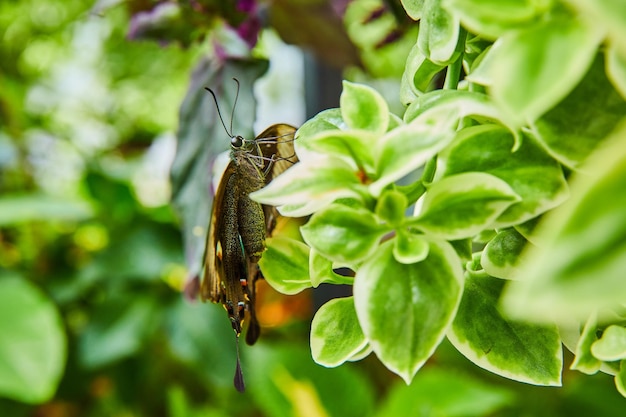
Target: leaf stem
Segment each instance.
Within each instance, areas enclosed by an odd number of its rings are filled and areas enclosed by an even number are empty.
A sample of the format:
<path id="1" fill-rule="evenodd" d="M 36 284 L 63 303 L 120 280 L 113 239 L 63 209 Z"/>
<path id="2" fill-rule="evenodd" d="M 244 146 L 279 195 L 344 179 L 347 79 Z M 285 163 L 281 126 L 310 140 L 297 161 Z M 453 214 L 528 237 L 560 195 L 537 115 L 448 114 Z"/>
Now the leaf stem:
<path id="1" fill-rule="evenodd" d="M 462 28 L 460 28 L 458 44 L 457 48 L 461 47 L 461 51 L 457 59 L 451 64 L 447 67 L 446 77 L 444 82 L 443 89 L 457 89 L 459 84 L 461 71 L 463 63 L 465 44 L 466 39 L 467 35 L 467 31 Z"/>

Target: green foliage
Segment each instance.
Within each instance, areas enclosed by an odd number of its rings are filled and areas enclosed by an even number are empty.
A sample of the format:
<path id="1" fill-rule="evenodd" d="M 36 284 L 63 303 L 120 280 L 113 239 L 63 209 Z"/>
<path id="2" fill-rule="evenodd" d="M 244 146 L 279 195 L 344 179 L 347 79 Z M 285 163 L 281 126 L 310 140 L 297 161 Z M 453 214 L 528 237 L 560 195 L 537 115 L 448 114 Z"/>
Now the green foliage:
<path id="1" fill-rule="evenodd" d="M 59 313 L 52 302 L 31 284 L 20 277 L 3 276 L 0 282 L 0 330 L 3 336 L 0 345 L 0 392 L 25 402 L 39 402 L 44 401 L 52 396 L 60 379 L 65 364 L 66 350 L 66 338 Z"/>
<path id="2" fill-rule="evenodd" d="M 625 300 L 625 202 L 626 11 L 620 2 L 581 0 L 418 0 L 406 1 L 352 0 L 341 17 L 334 2 L 285 0 L 266 3 L 207 0 L 195 2 L 98 2 L 10 1 L 0 3 L 0 71 L 0 333 L 0 415 L 163 416 L 380 416 L 621 415 L 626 394 Z M 256 105 L 251 85 L 269 68 L 262 45 L 255 47 L 265 12 L 282 39 L 314 51 L 321 60 L 340 66 L 359 65 L 347 72 L 380 88 L 346 80 L 338 108 L 323 111 L 299 128 L 295 145 L 300 162 L 252 197 L 279 207 L 283 215 L 308 217 L 298 236 L 273 235 L 259 264 L 269 285 L 309 306 L 310 286 L 349 285 L 353 295 L 328 301 L 311 317 L 300 318 L 289 296 L 263 303 L 284 321 L 265 327 L 257 347 L 240 346 L 247 390 L 243 397 L 232 388 L 235 353 L 232 330 L 222 307 L 185 301 L 202 266 L 216 152 L 229 146 L 206 86 L 215 90 L 228 126 L 237 77 L 242 84 L 232 131 L 251 137 Z M 179 142 L 170 174 L 172 213 L 166 171 L 176 129 Z M 385 99 L 396 94 L 405 108 Z"/>
<path id="3" fill-rule="evenodd" d="M 278 206 L 284 215 L 313 215 L 301 231 L 311 250 L 312 287 L 321 282 L 337 283 L 329 271 L 332 266 L 348 266 L 355 272 L 353 297 L 330 302 L 321 308 L 312 322 L 311 347 L 315 361 L 326 366 L 339 366 L 368 344 L 383 364 L 409 383 L 446 335 L 463 356 L 486 370 L 514 380 L 539 385 L 560 385 L 563 360 L 559 328 L 570 331 L 586 326 L 577 348 L 573 367 L 589 373 L 602 369 L 614 374 L 617 389 L 624 393 L 622 344 L 624 287 L 623 273 L 626 257 L 623 200 L 625 130 L 618 128 L 626 113 L 622 82 L 623 32 L 606 11 L 619 14 L 619 6 L 603 2 L 594 7 L 581 0 L 570 7 L 555 1 L 490 3 L 469 0 L 403 1 L 408 16 L 420 22 L 418 39 L 408 55 L 401 88 L 401 98 L 407 106 L 401 122 L 374 89 L 345 81 L 339 109 L 326 110 L 305 123 L 297 133 L 297 149 L 301 162 L 270 185 L 252 195 L 257 201 Z M 473 239 L 475 254 L 463 271 L 459 268 L 468 255 L 459 242 Z M 608 28 L 584 15 L 589 10 L 612 21 Z M 443 89 L 436 78 L 445 69 Z M 596 313 L 599 321 L 586 321 Z"/>

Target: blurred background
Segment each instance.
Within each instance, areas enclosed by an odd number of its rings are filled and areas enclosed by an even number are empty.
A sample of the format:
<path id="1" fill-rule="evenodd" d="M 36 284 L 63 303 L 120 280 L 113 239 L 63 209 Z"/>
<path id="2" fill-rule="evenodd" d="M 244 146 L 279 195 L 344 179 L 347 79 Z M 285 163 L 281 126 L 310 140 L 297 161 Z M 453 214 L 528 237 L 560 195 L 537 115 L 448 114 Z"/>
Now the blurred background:
<path id="1" fill-rule="evenodd" d="M 238 2 L 238 12 L 212 1 L 187 3 L 211 25 L 170 8 L 172 2 L 131 1 L 53 0 L 3 0 L 0 4 L 0 300 L 0 402 L 0 417 L 125 416 L 303 416 L 623 416 L 624 402 L 614 388 L 610 375 L 587 376 L 565 370 L 563 388 L 539 388 L 509 381 L 474 367 L 445 342 L 408 387 L 372 356 L 331 370 L 316 365 L 310 357 L 308 333 L 318 296 L 310 292 L 284 297 L 263 286 L 257 308 L 265 333 L 255 347 L 241 346 L 242 364 L 248 390 L 242 396 L 232 388 L 236 348 L 231 326 L 222 307 L 185 300 L 181 293 L 190 273 L 183 243 L 180 218 L 171 206 L 170 167 L 175 157 L 180 108 L 192 83 L 194 70 L 204 58 L 231 59 L 241 42 L 229 40 L 226 22 L 242 32 L 251 15 L 258 18 L 259 49 L 270 59 L 269 71 L 254 85 L 255 133 L 275 122 L 299 124 L 320 110 L 337 106 L 342 76 L 378 87 L 399 115 L 403 111 L 396 96 L 405 56 L 414 41 L 414 30 L 406 27 L 399 1 L 276 1 L 271 30 L 259 31 L 267 22 L 264 8 L 244 9 L 255 2 Z M 379 10 L 381 19 L 355 29 L 350 20 Z M 211 30 L 219 40 L 205 36 Z M 335 19 L 324 18 L 331 11 Z"/>

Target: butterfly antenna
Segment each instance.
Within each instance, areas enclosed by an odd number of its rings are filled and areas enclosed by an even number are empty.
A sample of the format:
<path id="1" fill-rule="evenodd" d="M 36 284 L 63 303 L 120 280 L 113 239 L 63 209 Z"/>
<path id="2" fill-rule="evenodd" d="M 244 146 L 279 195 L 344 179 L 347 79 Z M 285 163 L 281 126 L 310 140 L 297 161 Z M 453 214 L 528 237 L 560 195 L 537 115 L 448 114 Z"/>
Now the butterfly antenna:
<path id="1" fill-rule="evenodd" d="M 231 112 L 230 125 L 231 136 L 232 138 L 233 124 L 234 114 L 238 99 L 240 88 L 240 83 L 237 78 L 233 78 L 237 85 L 236 93 L 235 98 Z"/>
<path id="2" fill-rule="evenodd" d="M 231 139 L 233 137 L 232 130 L 232 114 L 231 116 L 230 131 L 228 130 L 222 117 L 218 102 L 216 95 L 213 90 L 207 87 L 204 89 L 211 93 L 215 103 L 219 118 L 222 124 L 224 129 Z M 238 95 L 238 88 L 237 90 L 237 97 Z M 235 104 L 237 99 L 236 97 L 235 102 Z M 234 110 L 234 105 L 233 107 L 233 112 Z"/>

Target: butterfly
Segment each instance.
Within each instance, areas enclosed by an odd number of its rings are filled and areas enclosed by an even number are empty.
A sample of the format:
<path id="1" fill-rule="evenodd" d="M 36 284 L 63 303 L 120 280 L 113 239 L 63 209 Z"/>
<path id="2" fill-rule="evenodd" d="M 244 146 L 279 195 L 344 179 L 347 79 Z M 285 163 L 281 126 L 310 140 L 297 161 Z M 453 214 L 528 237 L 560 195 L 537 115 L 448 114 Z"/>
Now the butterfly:
<path id="1" fill-rule="evenodd" d="M 241 392 L 246 390 L 240 365 L 238 342 L 247 311 L 251 317 L 246 336 L 246 344 L 253 345 L 260 335 L 260 327 L 255 315 L 255 295 L 256 281 L 263 276 L 257 264 L 265 249 L 265 238 L 271 236 L 279 216 L 275 207 L 262 205 L 250 199 L 249 194 L 263 187 L 281 173 L 297 162 L 293 144 L 296 128 L 286 124 L 272 125 L 252 140 L 233 135 L 226 127 L 220 114 L 225 130 L 231 138 L 230 160 L 219 183 L 213 202 L 204 260 L 204 274 L 200 287 L 200 295 L 203 300 L 222 304 L 226 310 L 237 339 L 237 362 L 234 383 L 236 389 Z M 213 96 L 217 104 L 215 93 L 207 89 Z"/>

